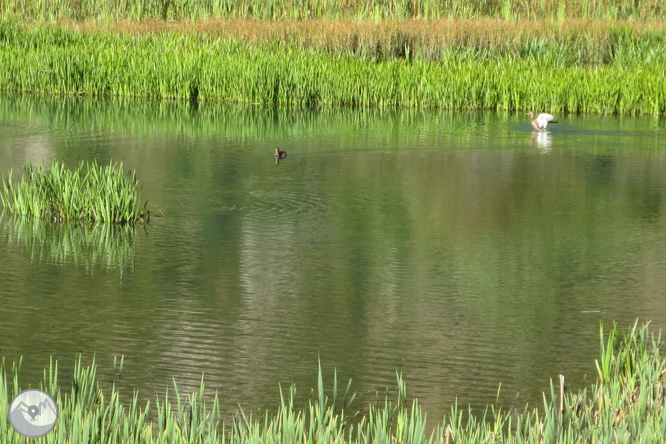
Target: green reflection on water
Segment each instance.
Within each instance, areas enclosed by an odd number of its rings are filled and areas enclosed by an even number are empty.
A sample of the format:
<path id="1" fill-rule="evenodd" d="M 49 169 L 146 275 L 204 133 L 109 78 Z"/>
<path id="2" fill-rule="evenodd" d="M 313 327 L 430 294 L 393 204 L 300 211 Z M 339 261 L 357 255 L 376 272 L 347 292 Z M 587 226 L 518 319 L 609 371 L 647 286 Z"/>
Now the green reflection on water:
<path id="1" fill-rule="evenodd" d="M 74 264 L 89 273 L 98 267 L 114 269 L 121 271 L 133 271 L 135 250 L 136 227 L 124 225 L 75 223 L 57 223 L 29 217 L 12 217 L 3 212 L 0 215 L 0 225 L 8 245 L 18 244 L 32 263 Z"/>

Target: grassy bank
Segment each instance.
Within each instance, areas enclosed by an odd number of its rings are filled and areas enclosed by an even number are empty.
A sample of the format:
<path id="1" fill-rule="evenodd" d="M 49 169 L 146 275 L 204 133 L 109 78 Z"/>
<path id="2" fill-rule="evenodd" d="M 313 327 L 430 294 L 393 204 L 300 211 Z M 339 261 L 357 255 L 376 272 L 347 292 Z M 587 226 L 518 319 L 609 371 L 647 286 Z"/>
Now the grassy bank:
<path id="1" fill-rule="evenodd" d="M 423 107 L 459 110 L 510 110 L 547 109 L 552 112 L 648 114 L 659 115 L 666 112 L 666 78 L 661 74 L 666 70 L 663 31 L 648 27 L 637 30 L 618 24 L 612 37 L 595 46 L 578 45 L 579 39 L 524 39 L 521 44 L 507 46 L 505 37 L 483 47 L 478 39 L 465 44 L 417 42 L 404 36 L 384 46 L 375 44 L 373 49 L 360 38 L 349 40 L 350 49 L 333 50 L 290 40 L 254 42 L 241 38 L 220 38 L 206 32 L 184 33 L 179 32 L 121 33 L 113 31 L 85 32 L 70 26 L 25 26 L 6 21 L 0 24 L 0 90 L 62 95 L 113 96 L 313 107 L 325 106 L 380 107 Z"/>
<path id="2" fill-rule="evenodd" d="M 18 181 L 13 180 L 11 170 L 7 178 L 3 178 L 0 190 L 0 200 L 4 208 L 13 214 L 43 219 L 55 222 L 82 221 L 121 224 L 129 224 L 148 220 L 149 216 L 145 207 L 141 208 L 139 203 L 138 184 L 134 171 L 126 175 L 122 163 L 103 166 L 94 161 L 81 163 L 73 170 L 66 169 L 63 163 L 54 162 L 50 168 L 27 166 Z"/>
<path id="3" fill-rule="evenodd" d="M 666 362 L 660 355 L 661 338 L 651 334 L 648 327 L 635 326 L 622 336 L 614 327 L 607 336 L 601 335 L 601 352 L 597 364 L 597 382 L 587 390 L 562 396 L 556 383 L 545 392 L 541 407 L 526 406 L 520 411 L 505 411 L 491 404 L 480 418 L 456 406 L 437 425 L 429 426 L 417 400 L 408 401 L 402 377 L 398 377 L 399 396 L 396 401 L 386 400 L 370 406 L 366 416 L 354 416 L 353 397 L 348 384 L 346 390 L 339 389 L 336 378 L 331 391 L 325 390 L 320 370 L 317 392 L 302 411 L 294 405 L 295 388 L 282 392 L 277 413 L 255 418 L 240 411 L 228 422 L 221 417 L 218 397 L 206 402 L 203 380 L 199 392 L 182 396 L 176 387 L 155 401 L 155 422 L 148 419 L 151 414 L 151 404 L 140 405 L 136 392 L 129 405 L 121 405 L 115 385 L 107 395 L 97 385 L 95 362 L 88 368 L 77 362 L 70 390 L 62 390 L 59 384 L 57 364 L 45 370 L 41 388 L 51 393 L 59 406 L 60 416 L 56 427 L 46 438 L 53 443 L 79 442 L 114 443 L 126 442 L 145 443 L 297 443 L 396 443 L 473 443 L 496 442 L 531 443 L 615 442 L 662 442 L 666 421 L 664 405 Z M 6 412 L 13 396 L 23 388 L 18 379 L 18 365 L 7 371 L 4 365 L 0 373 L 0 409 Z M 5 443 L 24 442 L 5 421 L 0 421 L 0 440 Z"/>

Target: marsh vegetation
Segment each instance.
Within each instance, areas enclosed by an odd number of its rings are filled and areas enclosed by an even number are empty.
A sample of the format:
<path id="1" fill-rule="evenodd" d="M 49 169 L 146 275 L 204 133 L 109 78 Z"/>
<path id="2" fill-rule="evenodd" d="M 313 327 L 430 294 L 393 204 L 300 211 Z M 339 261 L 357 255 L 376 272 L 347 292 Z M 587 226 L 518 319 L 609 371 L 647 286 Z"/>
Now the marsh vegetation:
<path id="1" fill-rule="evenodd" d="M 397 400 L 384 398 L 369 406 L 366 413 L 358 416 L 350 383 L 345 388 L 339 387 L 337 375 L 333 376 L 332 385 L 326 389 L 320 366 L 317 389 L 313 390 L 307 405 L 300 406 L 295 403 L 296 387 L 281 390 L 277 412 L 254 416 L 241 410 L 231 418 L 223 418 L 220 412 L 220 399 L 216 393 L 211 401 L 202 378 L 198 392 L 181 394 L 176 383 L 162 397 L 158 397 L 152 411 L 150 403 L 140 404 L 136 391 L 128 405 L 122 405 L 115 381 L 107 394 L 97 382 L 95 361 L 84 367 L 80 358 L 75 366 L 71 383 L 63 383 L 58 377 L 58 364 L 51 362 L 40 387 L 49 392 L 59 404 L 59 421 L 49 436 L 51 443 L 88 441 L 102 444 L 124 442 L 151 443 L 329 443 L 475 443 L 496 442 L 541 443 L 610 442 L 618 441 L 654 442 L 662 437 L 666 421 L 664 405 L 666 362 L 659 352 L 662 345 L 660 334 L 653 334 L 646 325 L 636 324 L 623 334 L 613 327 L 605 336 L 602 326 L 600 355 L 597 361 L 597 380 L 592 386 L 577 393 L 565 393 L 553 382 L 545 392 L 541 406 L 526 406 L 521 410 L 505 410 L 498 404 L 490 404 L 481 418 L 467 414 L 465 407 L 456 405 L 437 425 L 429 424 L 417 400 L 409 400 L 402 375 L 397 375 Z M 10 401 L 22 388 L 18 378 L 20 362 L 8 370 L 4 364 L 0 372 L 0 405 L 6 411 Z M 14 443 L 22 440 L 4 420 L 0 425 L 0 436 L 3 442 Z M 121 374 L 124 362 L 114 359 L 114 373 Z"/>
<path id="2" fill-rule="evenodd" d="M 138 185 L 135 171 L 126 173 L 122 162 L 101 165 L 96 162 L 80 162 L 75 169 L 71 170 L 65 167 L 64 163 L 54 161 L 49 169 L 42 165 L 35 167 L 30 164 L 24 167 L 23 175 L 15 182 L 12 170 L 7 177 L 2 179 L 0 198 L 4 208 L 13 214 L 43 219 L 55 222 L 85 221 L 96 223 L 128 224 L 150 220 L 146 204 L 141 206 L 139 202 Z"/>
<path id="3" fill-rule="evenodd" d="M 292 39 L 288 30 L 275 30 L 264 40 L 251 40 L 240 37 L 221 37 L 205 32 L 87 32 L 68 26 L 27 26 L 4 22 L 0 26 L 0 40 L 5 48 L 0 54 L 0 90 L 62 95 L 114 96 L 308 107 L 414 107 L 459 110 L 520 110 L 547 109 L 555 113 L 590 113 L 661 114 L 666 111 L 666 81 L 662 75 L 666 67 L 664 30 L 609 24 L 609 38 L 595 39 L 603 29 L 562 32 L 539 31 L 516 40 L 500 36 L 508 25 L 504 24 L 494 32 L 478 30 L 463 41 L 446 37 L 457 32 L 451 31 L 428 37 L 426 32 L 407 34 L 397 28 L 378 35 L 338 32 L 330 38 L 307 32 Z"/>
<path id="4" fill-rule="evenodd" d="M 114 2 L 61 0 L 54 2 L 30 2 L 15 0 L 1 5 L 0 52 L 0 90 L 62 95 L 112 96 L 306 107 L 408 107 L 486 110 L 546 110 L 559 113 L 609 113 L 662 115 L 666 110 L 663 73 L 666 66 L 666 33 L 663 23 L 664 8 L 657 2 L 570 0 L 566 2 L 536 1 L 455 2 L 433 1 L 348 2 L 275 0 L 270 2 L 138 1 Z"/>

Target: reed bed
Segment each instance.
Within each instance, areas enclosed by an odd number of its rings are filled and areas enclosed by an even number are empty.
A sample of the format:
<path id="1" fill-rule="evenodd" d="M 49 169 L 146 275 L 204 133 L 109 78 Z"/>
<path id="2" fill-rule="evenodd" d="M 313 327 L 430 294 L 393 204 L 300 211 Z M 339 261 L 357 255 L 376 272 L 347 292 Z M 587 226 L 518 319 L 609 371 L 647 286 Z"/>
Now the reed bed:
<path id="1" fill-rule="evenodd" d="M 294 20 L 267 21 L 242 19 L 169 22 L 149 20 L 139 22 L 123 21 L 104 24 L 93 22 L 76 23 L 66 22 L 62 25 L 88 33 L 117 32 L 139 35 L 165 32 L 183 34 L 203 34 L 222 39 L 235 39 L 254 44 L 272 44 L 276 42 L 337 54 L 350 53 L 375 60 L 406 57 L 427 60 L 438 60 L 452 51 L 483 60 L 493 60 L 499 57 L 523 58 L 528 57 L 538 58 L 552 54 L 557 56 L 562 64 L 575 64 L 579 65 L 649 63 L 662 59 L 666 28 L 663 21 L 638 22 L 634 21 L 593 21 L 567 18 L 565 22 L 534 21 L 524 20 L 513 22 L 484 18 L 474 19 L 414 20 L 386 21 L 328 20 L 324 19 L 304 21 Z"/>
<path id="2" fill-rule="evenodd" d="M 116 20 L 120 19 L 141 20 L 152 18 L 167 20 L 193 20 L 217 18 L 299 19 L 318 18 L 389 19 L 466 17 L 470 18 L 491 17 L 513 20 L 520 18 L 535 19 L 574 17 L 589 19 L 663 19 L 666 7 L 663 0 L 636 1 L 632 0 L 567 0 L 563 1 L 549 0 L 496 0 L 467 2 L 446 0 L 282 0 L 221 0 L 217 1 L 201 0 L 128 0 L 116 1 L 94 0 L 5 0 L 0 5 L 0 15 L 18 16 L 24 19 L 51 20 L 69 19 L 82 20 Z"/>
<path id="3" fill-rule="evenodd" d="M 388 398 L 369 406 L 367 415 L 355 415 L 350 384 L 342 391 L 338 385 L 337 375 L 333 379 L 331 391 L 325 390 L 320 366 L 316 393 L 302 410 L 295 405 L 295 387 L 281 392 L 277 413 L 256 417 L 241 410 L 231 418 L 222 418 L 218 395 L 209 400 L 203 378 L 198 392 L 182 395 L 174 381 L 173 389 L 156 399 L 153 421 L 150 402 L 142 405 L 135 391 L 128 406 L 121 404 L 115 381 L 108 396 L 97 383 L 95 360 L 87 367 L 77 360 L 69 390 L 64 390 L 58 378 L 58 364 L 52 361 L 39 387 L 50 393 L 58 403 L 60 415 L 57 425 L 45 439 L 51 443 L 87 442 L 106 443 L 290 443 L 497 443 L 663 442 L 663 432 L 666 428 L 666 411 L 664 405 L 666 362 L 660 355 L 661 335 L 651 333 L 647 324 L 640 326 L 636 323 L 622 335 L 615 326 L 605 335 L 601 327 L 601 353 L 597 363 L 597 382 L 589 388 L 576 393 L 564 393 L 553 382 L 545 393 L 541 407 L 526 406 L 520 411 L 507 411 L 491 403 L 480 416 L 455 404 L 441 422 L 430 426 L 417 400 L 409 401 L 403 379 L 397 374 L 398 398 L 394 401 Z M 0 409 L 6 412 L 10 401 L 22 388 L 19 382 L 20 361 L 8 371 L 3 360 L 0 376 Z M 25 442 L 6 421 L 0 421 L 0 440 L 4 443 Z M 114 359 L 114 373 L 121 374 L 123 362 Z"/>
<path id="4" fill-rule="evenodd" d="M 122 163 L 109 163 L 106 167 L 95 162 L 80 162 L 74 170 L 68 170 L 62 162 L 54 161 L 50 168 L 46 168 L 42 165 L 34 167 L 30 164 L 24 167 L 24 174 L 17 182 L 13 180 L 13 170 L 7 177 L 2 179 L 2 187 L 0 197 L 4 208 L 12 214 L 44 219 L 55 222 L 82 221 L 98 223 L 129 224 L 148 220 L 149 216 L 145 204 L 142 209 L 139 204 L 138 185 L 135 171 L 126 174 Z"/>
<path id="5" fill-rule="evenodd" d="M 415 47 L 398 43 L 392 54 L 368 54 L 361 50 L 333 52 L 282 41 L 257 44 L 234 38 L 221 39 L 205 33 L 185 34 L 166 32 L 143 34 L 109 32 L 89 33 L 61 26 L 27 27 L 4 22 L 0 26 L 0 90 L 60 95 L 112 96 L 292 106 L 309 108 L 325 106 L 394 108 L 399 107 L 421 107 L 457 110 L 512 110 L 547 109 L 552 112 L 645 114 L 660 115 L 666 112 L 666 78 L 662 75 L 666 67 L 664 42 L 649 44 L 661 34 L 645 33 L 643 40 L 620 28 L 605 63 L 586 61 L 575 44 L 547 45 L 548 41 L 534 40 L 507 52 L 481 51 L 474 47 L 445 46 L 438 50 L 436 57 L 426 57 Z"/>

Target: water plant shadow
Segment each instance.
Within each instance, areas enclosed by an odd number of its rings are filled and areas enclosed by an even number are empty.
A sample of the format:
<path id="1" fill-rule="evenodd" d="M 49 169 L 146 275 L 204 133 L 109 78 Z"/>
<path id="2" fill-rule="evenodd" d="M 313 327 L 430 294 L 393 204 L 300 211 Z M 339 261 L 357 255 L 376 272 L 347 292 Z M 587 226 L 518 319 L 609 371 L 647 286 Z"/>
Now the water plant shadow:
<path id="1" fill-rule="evenodd" d="M 10 216 L 5 212 L 0 212 L 0 231 L 8 244 L 18 244 L 33 263 L 49 263 L 59 265 L 72 262 L 76 267 L 83 267 L 89 274 L 99 268 L 134 271 L 136 227 L 132 225 L 67 223 L 56 223 L 41 219 Z"/>

